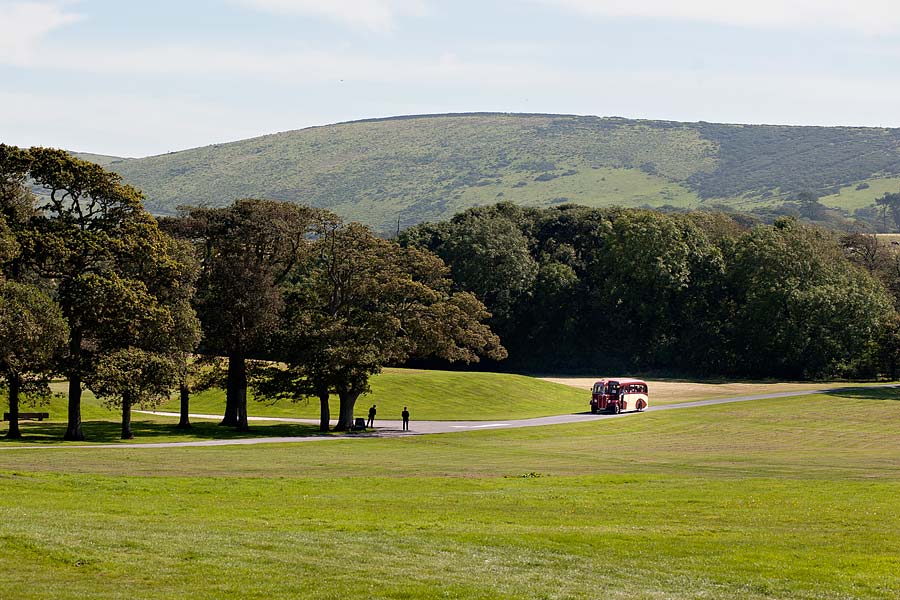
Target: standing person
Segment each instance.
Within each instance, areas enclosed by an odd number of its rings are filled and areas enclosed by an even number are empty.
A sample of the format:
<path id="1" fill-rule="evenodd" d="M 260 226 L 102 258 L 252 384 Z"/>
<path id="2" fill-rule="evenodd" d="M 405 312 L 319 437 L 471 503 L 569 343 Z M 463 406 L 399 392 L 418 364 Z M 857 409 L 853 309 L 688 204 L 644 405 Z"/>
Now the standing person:
<path id="1" fill-rule="evenodd" d="M 403 427 L 402 426 L 403 431 L 409 431 L 409 411 L 405 405 L 401 415 L 402 415 Z"/>
<path id="2" fill-rule="evenodd" d="M 374 421 L 376 414 L 376 406 L 374 403 L 370 408 L 368 412 L 368 420 L 366 426 L 369 427 L 374 427 Z"/>

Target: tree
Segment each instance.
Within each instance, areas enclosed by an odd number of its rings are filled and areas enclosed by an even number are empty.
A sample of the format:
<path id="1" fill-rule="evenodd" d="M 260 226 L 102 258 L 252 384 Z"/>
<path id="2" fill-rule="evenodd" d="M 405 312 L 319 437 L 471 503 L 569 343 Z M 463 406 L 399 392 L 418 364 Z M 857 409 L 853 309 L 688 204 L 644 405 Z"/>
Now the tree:
<path id="1" fill-rule="evenodd" d="M 883 269 L 888 258 L 885 248 L 879 241 L 877 235 L 873 233 L 853 232 L 841 236 L 840 243 L 847 256 L 851 261 L 865 269 L 871 274 L 879 273 Z"/>
<path id="2" fill-rule="evenodd" d="M 798 377 L 846 376 L 853 373 L 869 358 L 882 330 L 890 320 L 893 312 L 890 300 L 883 287 L 867 273 L 851 264 L 832 235 L 820 229 L 804 226 L 787 217 L 776 222 L 774 226 L 760 226 L 740 238 L 729 261 L 729 285 L 737 305 L 732 343 L 741 362 L 732 366 L 735 371 L 751 375 Z"/>
<path id="3" fill-rule="evenodd" d="M 801 216 L 813 221 L 824 221 L 827 217 L 827 207 L 819 202 L 819 195 L 811 191 L 803 191 L 796 195 L 799 206 L 799 212 Z"/>
<path id="4" fill-rule="evenodd" d="M 264 200 L 244 199 L 226 208 L 184 208 L 181 218 L 164 220 L 163 227 L 173 234 L 193 244 L 201 265 L 201 273 L 194 305 L 201 320 L 204 337 L 203 354 L 227 356 L 226 408 L 221 424 L 247 431 L 247 358 L 266 354 L 271 335 L 277 329 L 283 304 L 279 286 L 304 253 L 315 210 L 292 203 Z"/>
<path id="5" fill-rule="evenodd" d="M 29 391 L 42 392 L 46 390 L 46 380 L 55 370 L 54 358 L 67 341 L 68 328 L 59 308 L 49 297 L 34 286 L 10 281 L 0 282 L 0 371 L 8 387 L 10 417 L 7 438 L 21 438 L 18 421 L 20 394 Z"/>
<path id="6" fill-rule="evenodd" d="M 26 167 L 27 174 L 46 194 L 38 201 L 37 212 L 17 231 L 22 264 L 35 271 L 51 289 L 69 325 L 69 338 L 63 368 L 69 380 L 68 422 L 65 440 L 84 440 L 81 420 L 81 396 L 84 379 L 91 374 L 99 358 L 134 338 L 149 325 L 171 319 L 156 293 L 154 278 L 164 278 L 179 267 L 168 238 L 159 231 L 156 221 L 143 209 L 140 193 L 97 165 L 79 160 L 61 150 L 34 148 L 26 151 L 4 146 L 0 152 L 0 172 L 11 173 Z M 155 340 L 162 343 L 166 338 L 161 333 Z"/>
<path id="7" fill-rule="evenodd" d="M 38 287 L 25 283 L 26 275 L 22 268 L 17 233 L 34 214 L 34 196 L 24 187 L 28 163 L 17 149 L 0 145 L 0 264 L 2 268 L 0 275 L 0 371 L 7 384 L 9 400 L 10 420 L 7 438 L 21 438 L 18 420 L 20 397 L 25 394 L 39 398 L 49 395 L 46 378 L 54 372 L 56 356 L 68 337 L 68 328 L 58 306 Z"/>
<path id="8" fill-rule="evenodd" d="M 177 429 L 191 429 L 190 416 L 190 397 L 192 393 L 209 389 L 213 387 L 222 387 L 224 380 L 222 375 L 225 371 L 222 361 L 217 357 L 205 357 L 201 355 L 192 355 L 188 353 L 181 353 L 177 361 L 179 373 L 179 422 L 176 426 Z"/>
<path id="9" fill-rule="evenodd" d="M 882 196 L 876 199 L 875 204 L 881 207 L 883 211 L 890 211 L 896 228 L 900 228 L 900 192 L 896 193 L 886 193 Z"/>
<path id="10" fill-rule="evenodd" d="M 690 355 L 687 345 L 682 344 L 684 337 L 706 329 L 705 321 L 712 313 L 708 310 L 715 302 L 710 296 L 721 283 L 721 277 L 716 277 L 723 269 L 721 253 L 691 221 L 650 211 L 624 211 L 612 216 L 604 250 L 590 266 L 588 277 L 590 282 L 591 314 L 602 320 L 592 325 L 591 331 L 604 331 L 604 336 L 596 338 L 601 344 L 610 339 L 627 341 L 622 348 L 612 347 L 607 352 L 621 355 L 624 362 L 642 366 L 665 366 L 677 364 L 682 356 Z"/>
<path id="11" fill-rule="evenodd" d="M 133 406 L 158 404 L 168 399 L 171 390 L 179 384 L 179 367 L 175 360 L 167 356 L 132 347 L 113 351 L 101 357 L 88 379 L 90 389 L 109 406 L 122 408 L 122 422 L 121 439 L 130 439 L 134 437 L 131 427 L 131 412 Z"/>
<path id="12" fill-rule="evenodd" d="M 288 368 L 273 367 L 269 371 L 268 390 L 280 390 L 282 396 L 318 396 L 321 408 L 320 428 L 327 431 L 330 415 L 328 401 L 331 392 L 336 392 L 341 402 L 335 430 L 352 428 L 354 407 L 359 396 L 367 391 L 370 376 L 379 372 L 384 364 L 401 362 L 411 357 L 435 355 L 450 361 L 476 362 L 481 355 L 500 360 L 506 355 L 498 339 L 482 321 L 489 316 L 481 302 L 468 292 L 452 293 L 446 267 L 439 258 L 427 251 L 401 247 L 393 242 L 377 238 L 366 228 L 357 224 L 343 225 L 333 222 L 321 230 L 308 260 L 299 264 L 290 281 L 285 322 L 281 333 L 279 358 Z"/>
<path id="13" fill-rule="evenodd" d="M 124 331 L 101 346 L 98 363 L 87 379 L 88 387 L 111 406 L 122 406 L 122 437 L 127 440 L 134 436 L 131 431 L 131 407 L 137 403 L 144 405 L 158 402 L 167 397 L 169 392 L 185 382 L 188 356 L 199 340 L 199 323 L 190 304 L 199 267 L 191 258 L 189 247 L 160 233 L 160 239 L 153 246 L 157 251 L 135 255 L 123 265 L 131 275 L 138 276 L 152 294 L 141 302 L 141 314 L 132 315 L 133 319 L 142 323 L 140 328 Z M 165 256 L 168 260 L 160 261 Z"/>
<path id="14" fill-rule="evenodd" d="M 492 207 L 471 209 L 454 217 L 442 235 L 432 237 L 433 245 L 422 246 L 424 232 L 411 232 L 405 240 L 408 245 L 418 245 L 432 250 L 450 266 L 456 289 L 471 291 L 492 311 L 495 323 L 503 323 L 511 317 L 518 298 L 528 292 L 538 272 L 538 267 L 529 250 L 528 239 L 521 227 L 524 215 L 521 209 L 509 203 L 501 203 Z M 411 237 L 416 235 L 419 239 L 414 242 Z"/>

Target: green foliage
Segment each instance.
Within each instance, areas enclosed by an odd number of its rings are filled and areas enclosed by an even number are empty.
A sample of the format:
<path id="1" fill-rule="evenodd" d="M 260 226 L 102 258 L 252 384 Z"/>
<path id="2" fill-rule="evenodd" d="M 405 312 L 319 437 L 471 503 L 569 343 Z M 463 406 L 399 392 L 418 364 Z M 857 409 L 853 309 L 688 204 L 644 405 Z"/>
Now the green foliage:
<path id="1" fill-rule="evenodd" d="M 21 251 L 14 264 L 19 273 L 26 270 L 50 289 L 69 325 L 68 353 L 61 367 L 71 381 L 68 439 L 83 439 L 80 416 L 81 381 L 93 374 L 98 361 L 123 348 L 137 347 L 164 353 L 184 352 L 193 348 L 199 332 L 189 305 L 196 269 L 186 254 L 167 236 L 160 231 L 155 220 L 143 209 L 141 193 L 122 183 L 120 177 L 95 164 L 76 159 L 64 151 L 42 148 L 22 150 L 0 145 L 0 169 L 8 186 L 27 176 L 44 191 L 36 206 L 16 226 L 15 234 Z"/>
<path id="2" fill-rule="evenodd" d="M 336 221 L 329 220 L 322 224 L 307 261 L 300 262 L 290 279 L 285 324 L 281 332 L 276 355 L 288 368 L 271 367 L 259 385 L 270 393 L 298 396 L 318 395 L 322 406 L 321 427 L 327 431 L 329 418 L 328 395 L 335 391 L 342 400 L 337 429 L 347 429 L 352 426 L 353 408 L 358 397 L 368 391 L 369 378 L 380 371 L 385 364 L 401 362 L 413 357 L 436 356 L 448 361 L 477 362 L 482 355 L 501 360 L 506 354 L 498 339 L 482 321 L 489 316 L 481 302 L 468 292 L 451 293 L 451 284 L 442 260 L 428 251 L 399 245 L 377 237 L 367 228 L 358 224 L 343 225 Z"/>
<path id="3" fill-rule="evenodd" d="M 20 399 L 43 400 L 49 396 L 48 379 L 58 369 L 56 361 L 68 338 L 68 327 L 58 306 L 45 294 L 35 286 L 3 280 L 0 284 L 0 376 L 5 382 L 9 398 L 10 426 L 7 436 L 11 438 L 21 438 L 18 422 Z"/>
<path id="4" fill-rule="evenodd" d="M 287 203 L 264 200 L 245 199 L 237 201 L 227 208 L 185 208 L 182 217 L 162 220 L 162 227 L 177 237 L 191 242 L 202 267 L 195 302 L 204 330 L 204 351 L 212 354 L 248 356 L 259 352 L 277 325 L 277 318 L 282 306 L 280 295 L 276 288 L 303 254 L 314 213 L 307 208 Z"/>
<path id="5" fill-rule="evenodd" d="M 177 387 L 180 381 L 180 370 L 176 361 L 164 355 L 132 347 L 128 347 L 104 355 L 90 374 L 87 381 L 88 386 L 100 400 L 112 407 L 121 407 L 124 401 L 143 406 L 152 406 L 165 402 L 173 389 Z"/>
<path id="6" fill-rule="evenodd" d="M 726 215 L 700 213 L 667 215 L 650 211 L 563 206 L 551 209 L 523 209 L 504 203 L 494 207 L 473 209 L 447 223 L 414 227 L 400 237 L 403 243 L 431 248 L 446 260 L 454 272 L 483 274 L 483 281 L 505 281 L 504 294 L 482 292 L 495 327 L 511 354 L 507 368 L 522 369 L 671 369 L 707 375 L 728 373 L 759 376 L 822 377 L 871 376 L 885 370 L 877 356 L 889 339 L 879 337 L 895 311 L 890 297 L 872 275 L 847 261 L 834 235 L 787 218 L 748 230 L 746 224 Z M 484 251 L 471 240 L 517 239 L 523 255 L 516 263 L 536 270 L 537 275 L 517 288 L 516 267 Z M 476 291 L 479 279 L 460 276 L 459 283 L 473 281 Z M 459 247 L 472 249 L 454 254 L 446 250 Z"/>
<path id="7" fill-rule="evenodd" d="M 529 251 L 528 240 L 521 230 L 522 211 L 510 203 L 501 203 L 496 206 L 468 211 L 456 216 L 447 224 L 437 226 L 439 241 L 430 247 L 450 266 L 454 282 L 459 289 L 471 291 L 480 299 L 489 304 L 498 316 L 507 316 L 512 305 L 532 287 L 538 268 Z"/>
<path id="8" fill-rule="evenodd" d="M 896 193 L 886 193 L 876 200 L 876 205 L 884 208 L 890 211 L 896 227 L 900 228 L 900 192 Z"/>
<path id="9" fill-rule="evenodd" d="M 55 368 L 53 359 L 58 358 L 58 354 L 68 339 L 68 328 L 60 309 L 47 295 L 33 285 L 23 284 L 12 281 L 0 282 L 0 371 L 4 376 L 34 374 L 52 374 Z"/>
<path id="10" fill-rule="evenodd" d="M 753 373 L 815 377 L 840 375 L 865 369 L 866 346 L 875 339 L 892 312 L 890 299 L 879 284 L 865 272 L 853 267 L 843 256 L 835 240 L 823 231 L 802 226 L 791 220 L 785 220 L 772 227 L 759 227 L 740 239 L 731 260 L 730 276 L 736 295 L 738 332 L 735 337 L 743 347 L 741 369 Z"/>

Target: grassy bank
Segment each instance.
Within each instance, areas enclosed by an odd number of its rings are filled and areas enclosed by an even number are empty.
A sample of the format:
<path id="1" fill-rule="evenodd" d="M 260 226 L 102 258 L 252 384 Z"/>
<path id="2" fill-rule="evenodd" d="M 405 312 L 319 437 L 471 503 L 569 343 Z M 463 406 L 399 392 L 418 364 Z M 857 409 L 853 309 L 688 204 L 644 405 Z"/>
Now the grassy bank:
<path id="1" fill-rule="evenodd" d="M 365 416 L 369 405 L 377 404 L 379 417 L 385 419 L 399 419 L 403 407 L 408 406 L 415 420 L 469 420 L 518 419 L 584 411 L 589 407 L 590 394 L 570 387 L 520 375 L 472 372 L 430 371 L 406 369 L 385 369 L 384 373 L 371 378 L 372 392 L 359 398 L 356 411 L 359 416 Z M 263 398 L 256 398 L 248 404 L 249 415 L 308 418 L 319 418 L 319 403 L 317 399 L 296 402 L 284 401 L 274 404 Z M 191 412 L 219 414 L 224 408 L 224 391 L 216 389 L 193 395 L 191 403 Z M 178 411 L 178 402 L 173 400 L 160 410 Z M 337 415 L 339 404 L 335 395 L 330 402 L 332 414 Z"/>

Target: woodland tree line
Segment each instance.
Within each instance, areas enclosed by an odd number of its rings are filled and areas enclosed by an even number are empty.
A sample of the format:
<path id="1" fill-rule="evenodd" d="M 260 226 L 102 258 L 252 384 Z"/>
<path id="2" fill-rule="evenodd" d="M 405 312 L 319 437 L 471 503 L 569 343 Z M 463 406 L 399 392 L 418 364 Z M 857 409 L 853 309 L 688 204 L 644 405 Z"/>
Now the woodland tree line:
<path id="1" fill-rule="evenodd" d="M 188 427 L 187 410 L 191 388 L 218 383 L 227 390 L 223 424 L 247 430 L 248 360 L 260 360 L 251 382 L 270 397 L 318 397 L 322 402 L 322 429 L 329 429 L 329 395 L 336 394 L 341 401 L 336 430 L 351 428 L 355 400 L 368 389 L 368 379 L 384 365 L 430 355 L 449 361 L 475 362 L 483 355 L 500 361 L 506 354 L 498 338 L 482 321 L 488 316 L 483 304 L 468 292 L 454 290 L 444 263 L 434 254 L 381 239 L 361 224 L 345 223 L 328 211 L 277 201 L 241 200 L 226 208 L 188 208 L 180 216 L 159 221 L 144 210 L 140 193 L 97 165 L 75 159 L 64 151 L 40 148 L 26 150 L 0 145 L 0 266 L 0 366 L 10 394 L 10 437 L 19 436 L 17 418 L 19 397 L 46 393 L 48 378 L 59 375 L 69 380 L 67 440 L 82 440 L 81 395 L 85 388 L 122 411 L 122 438 L 132 437 L 130 412 L 134 405 L 158 402 L 179 388 L 182 400 L 181 427 Z M 30 181 L 46 193 L 35 197 L 26 186 Z"/>
<path id="2" fill-rule="evenodd" d="M 900 252 L 867 233 L 840 234 L 784 217 L 767 226 L 742 215 L 702 212 L 675 214 L 617 208 L 595 209 L 571 205 L 542 209 L 503 204 L 467 210 L 447 222 L 421 224 L 401 234 L 402 244 L 432 250 L 450 266 L 455 284 L 474 293 L 493 315 L 489 321 L 510 353 L 502 368 L 550 372 L 561 370 L 595 373 L 636 370 L 708 376 L 815 378 L 894 376 L 898 349 L 900 294 Z"/>
<path id="3" fill-rule="evenodd" d="M 508 203 L 468 210 L 447 222 L 418 225 L 387 241 L 358 223 L 345 223 L 327 210 L 268 200 L 240 200 L 225 208 L 185 207 L 177 217 L 156 219 L 144 210 L 141 194 L 104 169 L 56 149 L 0 147 L 0 371 L 6 382 L 12 416 L 8 436 L 18 437 L 18 399 L 45 396 L 49 377 L 63 376 L 68 382 L 68 424 L 64 439 L 82 440 L 81 395 L 84 388 L 122 411 L 122 437 L 131 437 L 131 407 L 161 401 L 178 389 L 182 400 L 180 427 L 187 427 L 190 392 L 216 384 L 227 390 L 223 425 L 247 430 L 247 388 L 271 399 L 319 398 L 322 430 L 329 430 L 329 397 L 339 397 L 338 431 L 352 427 L 354 404 L 383 365 L 427 361 L 443 365 L 487 359 L 487 368 L 605 372 L 654 369 L 689 374 L 811 378 L 894 376 L 900 333 L 900 256 L 864 233 L 844 237 L 782 217 L 772 225 L 756 225 L 741 217 L 714 213 L 663 214 L 646 210 L 596 209 L 567 205 L 546 209 L 521 208 Z"/>

